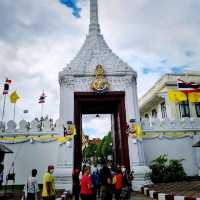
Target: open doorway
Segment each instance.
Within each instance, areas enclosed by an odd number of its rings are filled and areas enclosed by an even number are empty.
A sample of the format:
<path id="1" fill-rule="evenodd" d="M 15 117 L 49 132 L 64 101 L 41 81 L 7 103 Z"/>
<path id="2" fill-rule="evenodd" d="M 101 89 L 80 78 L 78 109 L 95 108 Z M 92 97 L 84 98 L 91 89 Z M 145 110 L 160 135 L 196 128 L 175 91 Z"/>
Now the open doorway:
<path id="1" fill-rule="evenodd" d="M 111 124 L 111 114 L 85 114 L 83 115 L 82 116 L 82 160 L 83 164 L 89 164 L 95 166 L 104 163 L 104 162 L 112 164 L 113 160 L 112 152 L 113 152 L 112 148 L 113 142 L 113 137 L 111 129 L 112 129 Z"/>
<path id="2" fill-rule="evenodd" d="M 125 98 L 125 92 L 110 92 L 104 93 L 84 92 L 75 92 L 74 95 L 74 103 L 75 101 L 74 109 L 75 125 L 77 130 L 77 134 L 74 141 L 74 168 L 81 169 L 83 159 L 82 146 L 82 140 L 83 124 L 82 122 L 84 115 L 92 114 L 94 115 L 98 114 L 100 115 L 104 114 L 108 114 L 110 117 L 112 145 L 112 160 L 114 165 L 120 164 L 130 168 L 129 158 L 128 143 L 128 139 L 126 131 L 127 125 L 126 121 Z"/>

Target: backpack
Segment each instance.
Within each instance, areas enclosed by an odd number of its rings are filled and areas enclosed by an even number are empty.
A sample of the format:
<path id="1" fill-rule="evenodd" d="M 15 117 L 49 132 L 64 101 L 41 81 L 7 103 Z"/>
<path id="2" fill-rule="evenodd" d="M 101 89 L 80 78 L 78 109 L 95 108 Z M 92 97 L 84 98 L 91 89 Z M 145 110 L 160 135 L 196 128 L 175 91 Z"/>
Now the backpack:
<path id="1" fill-rule="evenodd" d="M 97 173 L 93 173 L 91 177 L 92 181 L 92 183 L 94 186 L 95 187 L 99 185 L 100 185 L 100 178 L 98 174 Z"/>

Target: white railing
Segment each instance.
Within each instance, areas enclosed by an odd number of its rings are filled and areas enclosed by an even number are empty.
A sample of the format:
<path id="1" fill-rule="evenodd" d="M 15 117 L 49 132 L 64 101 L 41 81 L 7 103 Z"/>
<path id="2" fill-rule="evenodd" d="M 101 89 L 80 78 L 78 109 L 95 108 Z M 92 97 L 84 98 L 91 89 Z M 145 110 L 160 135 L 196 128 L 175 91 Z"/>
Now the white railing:
<path id="1" fill-rule="evenodd" d="M 62 124 L 61 126 L 60 120 L 56 120 L 54 123 L 52 119 L 45 118 L 47 119 L 40 120 L 36 118 L 35 119 L 30 122 L 29 122 L 25 120 L 21 120 L 18 125 L 15 121 L 11 120 L 10 119 L 7 123 L 0 121 L 0 135 L 11 133 L 16 134 L 22 134 L 22 133 L 26 134 L 33 133 L 37 134 L 42 133 L 59 133 L 64 130 L 63 129 Z"/>
<path id="2" fill-rule="evenodd" d="M 167 118 L 162 120 L 156 118 L 154 119 L 150 119 L 152 120 L 146 119 L 142 119 L 141 123 L 143 132 L 144 131 L 200 131 L 200 118 L 182 118 L 174 120 L 171 120 Z"/>

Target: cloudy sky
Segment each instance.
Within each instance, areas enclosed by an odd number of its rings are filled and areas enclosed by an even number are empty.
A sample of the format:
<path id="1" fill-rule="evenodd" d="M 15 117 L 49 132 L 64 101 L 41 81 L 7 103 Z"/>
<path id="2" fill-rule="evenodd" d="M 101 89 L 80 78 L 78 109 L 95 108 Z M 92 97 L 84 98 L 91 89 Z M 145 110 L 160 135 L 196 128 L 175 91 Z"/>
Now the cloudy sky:
<path id="1" fill-rule="evenodd" d="M 75 55 L 82 45 L 88 30 L 89 18 L 89 0 L 79 0 L 79 5 L 82 9 L 80 18 L 78 19 L 73 16 L 71 10 L 60 3 L 59 0 L 36 0 L 32 1 L 24 0 L 0 0 L 0 88 L 1 94 L 5 76 L 13 80 L 11 91 L 16 88 L 21 98 L 17 105 L 17 119 L 25 118 L 29 119 L 40 116 L 40 106 L 38 103 L 38 98 L 43 89 L 46 91 L 47 97 L 44 112 L 55 119 L 59 117 L 59 93 L 58 74 Z M 99 15 L 102 33 L 110 47 L 125 61 L 138 72 L 138 92 L 140 96 L 151 87 L 156 80 L 164 73 L 191 71 L 200 71 L 200 1 L 196 0 L 128 0 L 124 1 L 120 0 L 99 0 Z M 12 118 L 12 107 L 7 100 L 6 107 L 6 119 Z M 29 114 L 23 115 L 23 109 L 29 109 Z M 1 106 L 3 102 L 1 95 L 0 100 Z"/>

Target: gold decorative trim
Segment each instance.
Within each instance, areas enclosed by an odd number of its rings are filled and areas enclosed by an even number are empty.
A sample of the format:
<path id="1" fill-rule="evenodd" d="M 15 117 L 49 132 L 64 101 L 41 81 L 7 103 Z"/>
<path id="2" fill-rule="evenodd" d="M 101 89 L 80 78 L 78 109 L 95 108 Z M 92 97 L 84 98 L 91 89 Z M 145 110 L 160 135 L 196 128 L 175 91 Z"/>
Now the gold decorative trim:
<path id="1" fill-rule="evenodd" d="M 104 92 L 110 89 L 110 85 L 106 79 L 105 78 L 105 73 L 104 69 L 102 65 L 97 65 L 96 68 L 96 76 L 95 80 L 93 80 L 90 86 L 90 88 L 94 90 L 95 91 L 100 92 Z"/>

